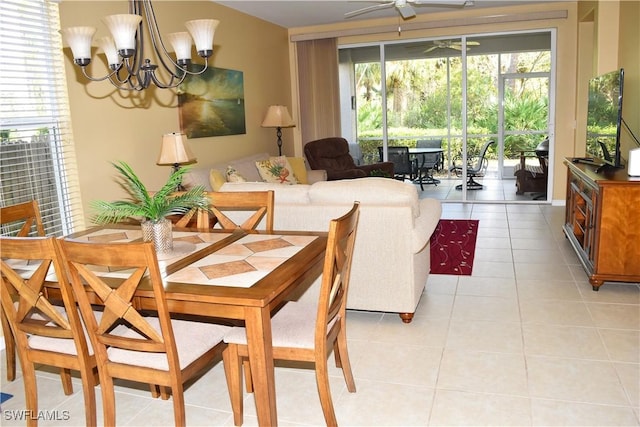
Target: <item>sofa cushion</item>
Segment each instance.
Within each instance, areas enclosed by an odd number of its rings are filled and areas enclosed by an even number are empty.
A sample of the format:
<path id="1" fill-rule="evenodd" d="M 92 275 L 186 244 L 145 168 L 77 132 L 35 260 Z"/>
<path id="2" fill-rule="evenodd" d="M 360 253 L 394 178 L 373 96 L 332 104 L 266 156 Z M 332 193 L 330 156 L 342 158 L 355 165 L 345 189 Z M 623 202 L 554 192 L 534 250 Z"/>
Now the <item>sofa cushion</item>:
<path id="1" fill-rule="evenodd" d="M 333 181 L 323 181 L 315 183 L 309 188 L 309 198 L 313 204 L 351 204 L 355 201 L 369 205 L 399 205 L 410 206 L 414 217 L 420 216 L 418 191 L 414 185 L 400 181 L 386 178 L 374 177 Z"/>
<path id="2" fill-rule="evenodd" d="M 238 172 L 241 175 L 249 182 L 259 182 L 263 181 L 256 167 L 256 162 L 269 159 L 269 155 L 266 153 L 260 153 L 251 155 L 235 160 L 228 162 L 228 165 L 234 167 Z"/>
<path id="3" fill-rule="evenodd" d="M 226 170 L 226 178 L 228 182 L 245 182 L 247 181 L 245 177 L 236 170 L 233 166 L 229 165 Z"/>
<path id="4" fill-rule="evenodd" d="M 280 156 L 278 157 L 272 157 L 266 160 L 258 161 L 255 164 L 261 177 L 265 182 L 285 184 L 297 184 L 298 182 L 295 176 L 293 169 L 285 156 Z"/>
<path id="5" fill-rule="evenodd" d="M 299 184 L 308 184 L 308 175 L 304 157 L 286 157 L 293 170 L 295 176 Z"/>
<path id="6" fill-rule="evenodd" d="M 222 185 L 226 182 L 226 178 L 224 174 L 220 171 L 216 169 L 211 169 L 210 171 L 209 178 L 209 182 L 213 191 L 219 191 Z"/>

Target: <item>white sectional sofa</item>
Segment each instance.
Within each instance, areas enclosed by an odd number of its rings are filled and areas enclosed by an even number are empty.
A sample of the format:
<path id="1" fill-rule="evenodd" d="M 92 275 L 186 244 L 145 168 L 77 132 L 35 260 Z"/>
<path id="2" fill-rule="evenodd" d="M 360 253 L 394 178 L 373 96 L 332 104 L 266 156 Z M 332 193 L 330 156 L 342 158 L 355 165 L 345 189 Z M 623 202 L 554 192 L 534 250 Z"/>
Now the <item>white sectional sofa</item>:
<path id="1" fill-rule="evenodd" d="M 350 309 L 399 313 L 404 322 L 410 322 L 418 304 L 428 277 L 430 266 L 430 238 L 441 216 L 441 203 L 434 199 L 419 199 L 417 190 L 414 185 L 386 178 L 371 177 L 351 180 L 321 181 L 308 185 L 287 185 L 259 182 L 225 183 L 219 191 L 261 191 L 274 189 L 275 193 L 275 230 L 288 230 L 328 231 L 329 221 L 346 213 L 356 200 L 360 202 L 360 217 L 356 240 L 347 305 Z M 207 175 L 194 170 L 190 183 L 198 182 L 210 189 L 206 182 L 194 178 Z M 302 298 L 313 298 L 317 286 L 313 286 Z"/>

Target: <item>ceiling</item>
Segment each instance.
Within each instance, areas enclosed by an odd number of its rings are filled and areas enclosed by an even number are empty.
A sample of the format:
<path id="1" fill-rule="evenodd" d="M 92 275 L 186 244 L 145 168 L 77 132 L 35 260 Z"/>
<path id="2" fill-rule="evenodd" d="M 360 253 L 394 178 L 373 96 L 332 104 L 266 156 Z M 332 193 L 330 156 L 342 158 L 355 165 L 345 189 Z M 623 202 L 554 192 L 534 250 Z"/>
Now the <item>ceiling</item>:
<path id="1" fill-rule="evenodd" d="M 395 7 L 390 7 L 373 11 L 346 19 L 343 14 L 378 4 L 381 2 L 360 0 L 332 0 L 328 1 L 300 0 L 270 1 L 266 0 L 256 1 L 232 0 L 230 1 L 217 1 L 217 3 L 286 28 L 291 28 L 379 18 L 400 17 Z M 553 0 L 539 0 L 535 1 L 521 0 L 475 0 L 472 5 L 464 7 L 467 9 L 474 8 L 474 9 L 519 4 L 544 3 Z M 418 15 L 423 14 L 451 11 L 461 9 L 458 7 L 447 7 L 428 5 L 416 5 L 411 5 Z M 433 0 L 434 4 L 439 0 Z"/>

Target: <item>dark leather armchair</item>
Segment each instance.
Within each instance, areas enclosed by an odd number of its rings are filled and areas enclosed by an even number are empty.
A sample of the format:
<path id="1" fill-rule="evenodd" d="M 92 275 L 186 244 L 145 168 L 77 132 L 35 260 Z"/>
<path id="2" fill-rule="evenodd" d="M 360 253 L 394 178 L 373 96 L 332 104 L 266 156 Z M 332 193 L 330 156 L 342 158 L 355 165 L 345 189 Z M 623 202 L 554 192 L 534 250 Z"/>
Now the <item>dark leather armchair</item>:
<path id="1" fill-rule="evenodd" d="M 372 176 L 371 172 L 376 171 L 381 171 L 393 178 L 394 174 L 393 163 L 389 162 L 383 162 L 367 165 L 356 165 L 353 158 L 349 152 L 349 145 L 346 139 L 339 137 L 330 137 L 308 142 L 304 147 L 304 153 L 311 169 L 318 170 L 326 170 L 328 180 L 351 179 Z"/>

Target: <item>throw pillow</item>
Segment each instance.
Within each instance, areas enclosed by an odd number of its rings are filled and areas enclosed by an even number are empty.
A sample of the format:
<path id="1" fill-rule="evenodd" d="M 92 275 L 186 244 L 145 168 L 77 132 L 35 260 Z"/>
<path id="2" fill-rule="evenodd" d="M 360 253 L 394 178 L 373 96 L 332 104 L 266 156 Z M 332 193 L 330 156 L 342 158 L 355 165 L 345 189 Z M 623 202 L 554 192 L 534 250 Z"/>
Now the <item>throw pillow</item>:
<path id="1" fill-rule="evenodd" d="M 216 169 L 211 169 L 209 177 L 210 184 L 213 191 L 219 191 L 221 187 L 226 181 L 225 177 L 222 172 Z"/>
<path id="2" fill-rule="evenodd" d="M 268 160 L 260 161 L 256 162 L 256 166 L 262 178 L 265 182 L 288 184 L 297 184 L 298 182 L 294 174 L 291 166 L 284 155 L 279 157 L 272 157 Z"/>
<path id="3" fill-rule="evenodd" d="M 306 168 L 305 159 L 302 157 L 287 157 L 287 161 L 288 160 L 293 170 L 293 172 L 297 180 L 301 184 L 308 184 L 307 170 Z"/>
<path id="4" fill-rule="evenodd" d="M 226 170 L 227 180 L 229 182 L 246 182 L 246 180 L 243 176 L 238 173 L 236 169 L 230 166 L 228 166 Z"/>

